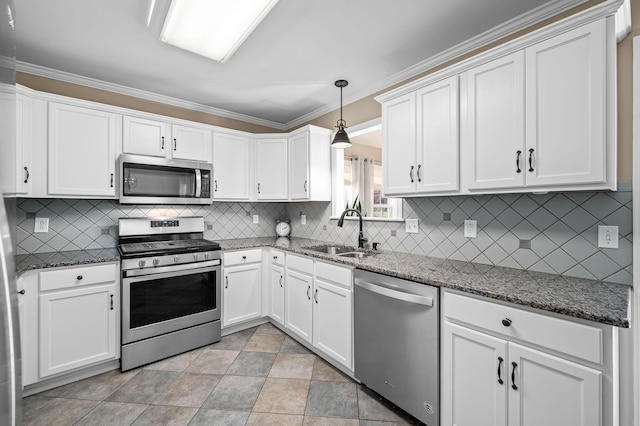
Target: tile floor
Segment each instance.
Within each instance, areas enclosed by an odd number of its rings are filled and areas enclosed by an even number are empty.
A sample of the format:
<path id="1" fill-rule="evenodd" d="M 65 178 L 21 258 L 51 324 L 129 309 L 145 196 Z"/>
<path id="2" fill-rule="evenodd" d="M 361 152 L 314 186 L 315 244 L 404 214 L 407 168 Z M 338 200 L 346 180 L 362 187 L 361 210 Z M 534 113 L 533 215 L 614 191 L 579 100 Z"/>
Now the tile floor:
<path id="1" fill-rule="evenodd" d="M 260 326 L 224 337 L 218 343 L 123 373 L 117 370 L 66 385 L 28 397 L 23 400 L 23 425 L 285 425 L 369 425 L 420 424 L 415 419 L 365 389 L 270 324 Z"/>

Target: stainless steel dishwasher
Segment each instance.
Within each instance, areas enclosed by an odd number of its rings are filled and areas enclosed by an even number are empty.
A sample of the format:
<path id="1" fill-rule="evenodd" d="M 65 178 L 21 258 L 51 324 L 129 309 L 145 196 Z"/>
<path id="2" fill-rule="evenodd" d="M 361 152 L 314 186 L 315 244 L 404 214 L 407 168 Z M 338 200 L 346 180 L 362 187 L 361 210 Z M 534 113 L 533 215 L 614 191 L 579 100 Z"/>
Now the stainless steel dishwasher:
<path id="1" fill-rule="evenodd" d="M 429 426 L 436 426 L 440 424 L 439 404 L 439 288 L 360 270 L 355 270 L 354 319 L 355 328 L 354 333 L 355 377 L 366 386 Z"/>

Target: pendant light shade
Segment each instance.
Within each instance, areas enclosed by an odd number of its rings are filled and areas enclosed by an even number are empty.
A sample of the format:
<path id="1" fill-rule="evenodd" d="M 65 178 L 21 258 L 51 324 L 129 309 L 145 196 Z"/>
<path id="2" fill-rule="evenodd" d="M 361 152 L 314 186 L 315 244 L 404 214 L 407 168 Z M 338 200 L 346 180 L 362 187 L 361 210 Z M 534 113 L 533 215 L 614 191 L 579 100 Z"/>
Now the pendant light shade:
<path id="1" fill-rule="evenodd" d="M 341 149 L 347 148 L 352 146 L 352 144 L 345 129 L 346 127 L 346 123 L 342 116 L 342 89 L 348 85 L 348 81 L 344 80 L 338 80 L 335 82 L 335 86 L 340 88 L 340 118 L 337 123 L 338 130 L 331 145 L 332 148 Z"/>

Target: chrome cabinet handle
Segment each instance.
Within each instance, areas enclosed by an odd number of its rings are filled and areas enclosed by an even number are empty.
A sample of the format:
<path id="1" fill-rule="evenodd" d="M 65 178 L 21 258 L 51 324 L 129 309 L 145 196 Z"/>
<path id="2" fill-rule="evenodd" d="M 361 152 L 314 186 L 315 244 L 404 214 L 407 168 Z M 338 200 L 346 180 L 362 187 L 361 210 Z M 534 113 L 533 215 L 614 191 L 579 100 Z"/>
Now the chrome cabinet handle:
<path id="1" fill-rule="evenodd" d="M 111 173 L 110 176 L 110 187 L 113 188 L 114 186 L 114 173 Z"/>
<path id="2" fill-rule="evenodd" d="M 530 148 L 532 149 L 529 149 L 529 160 L 528 158 L 529 163 L 529 167 L 528 171 L 533 173 L 534 169 L 532 166 L 533 157 L 534 149 Z"/>
<path id="3" fill-rule="evenodd" d="M 276 256 L 275 254 L 273 257 L 274 260 L 277 260 L 278 258 L 277 254 Z"/>
<path id="4" fill-rule="evenodd" d="M 260 183 L 258 183 L 258 194 L 260 194 Z"/>
<path id="5" fill-rule="evenodd" d="M 307 180 L 305 180 L 304 185 L 304 191 L 306 194 L 307 190 Z"/>
<path id="6" fill-rule="evenodd" d="M 25 289 L 23 289 L 19 291 L 16 293 L 23 295 L 26 293 Z"/>
<path id="7" fill-rule="evenodd" d="M 161 138 L 161 150 L 164 150 L 165 148 L 165 138 L 163 135 Z"/>
<path id="8" fill-rule="evenodd" d="M 110 295 L 110 310 L 114 310 L 114 295 Z"/>
<path id="9" fill-rule="evenodd" d="M 279 283 L 282 289 L 283 285 L 283 276 L 281 275 L 279 282 Z"/>
<path id="10" fill-rule="evenodd" d="M 309 292 L 311 288 L 309 285 L 307 291 L 307 296 L 310 301 L 311 299 Z"/>
<path id="11" fill-rule="evenodd" d="M 79 275 L 75 278 L 79 281 L 83 279 L 83 276 L 81 275 Z"/>
<path id="12" fill-rule="evenodd" d="M 413 174 L 414 166 L 412 165 L 410 169 L 410 178 L 412 184 L 414 181 Z"/>
<path id="13" fill-rule="evenodd" d="M 177 142 L 176 138 L 173 139 L 174 143 L 174 151 L 178 150 L 177 149 Z"/>
<path id="14" fill-rule="evenodd" d="M 417 174 L 418 182 L 421 182 L 421 165 L 419 164 L 417 168 Z"/>
<path id="15" fill-rule="evenodd" d="M 315 289 L 314 298 L 316 304 L 318 303 L 317 296 L 318 291 L 319 290 Z"/>
<path id="16" fill-rule="evenodd" d="M 225 279 L 225 288 L 228 288 L 228 276 L 226 276 Z"/>
<path id="17" fill-rule="evenodd" d="M 498 378 L 498 383 L 502 385 L 504 382 L 501 377 L 502 363 L 503 365 L 504 360 L 502 357 L 498 357 L 498 361 L 499 361 L 497 372 Z"/>
<path id="18" fill-rule="evenodd" d="M 30 174 L 28 170 L 28 167 L 24 166 L 26 167 L 24 167 L 25 175 L 24 183 L 28 183 L 28 180 L 30 176 Z"/>
<path id="19" fill-rule="evenodd" d="M 517 168 L 516 173 L 521 173 L 520 162 L 520 157 L 523 151 L 519 150 L 515 153 L 517 154 L 516 159 L 516 166 Z"/>
<path id="20" fill-rule="evenodd" d="M 512 362 L 512 368 L 513 366 L 511 378 L 512 383 L 512 387 L 514 390 L 518 390 L 518 388 L 516 384 L 515 383 L 515 376 L 517 365 L 517 363 L 516 362 Z"/>
<path id="21" fill-rule="evenodd" d="M 217 192 L 218 188 L 217 180 L 214 180 L 214 192 Z"/>
<path id="22" fill-rule="evenodd" d="M 508 318 L 505 318 L 501 321 L 503 326 L 508 327 L 512 324 L 512 320 Z"/>

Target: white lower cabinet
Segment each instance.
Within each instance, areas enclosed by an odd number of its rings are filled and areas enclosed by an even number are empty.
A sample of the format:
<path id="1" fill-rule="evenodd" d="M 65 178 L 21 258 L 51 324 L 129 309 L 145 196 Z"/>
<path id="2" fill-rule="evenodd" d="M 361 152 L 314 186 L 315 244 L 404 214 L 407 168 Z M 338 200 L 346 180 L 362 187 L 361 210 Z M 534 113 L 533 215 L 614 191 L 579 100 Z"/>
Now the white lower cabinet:
<path id="1" fill-rule="evenodd" d="M 343 366 L 352 369 L 353 361 L 353 329 L 352 272 L 351 268 L 298 256 L 288 254 L 286 258 L 285 287 L 285 327 Z"/>
<path id="2" fill-rule="evenodd" d="M 279 251 L 273 250 L 269 252 L 271 261 L 269 265 L 269 304 L 269 317 L 274 321 L 281 325 L 284 325 L 284 323 L 285 279 L 284 263 L 285 257 L 284 253 Z"/>
<path id="3" fill-rule="evenodd" d="M 442 426 L 506 425 L 513 426 L 544 425 L 582 426 L 599 426 L 607 423 L 605 412 L 610 412 L 602 398 L 607 389 L 604 385 L 608 369 L 603 350 L 605 333 L 603 329 L 569 321 L 445 292 L 442 334 Z M 566 352 L 563 345 L 570 349 Z"/>
<path id="4" fill-rule="evenodd" d="M 261 248 L 256 250 L 238 251 L 224 253 L 223 288 L 223 304 L 222 327 L 226 327 L 252 319 L 259 318 L 262 314 L 262 286 L 261 273 L 262 269 L 261 258 Z"/>
<path id="5" fill-rule="evenodd" d="M 116 283 L 119 279 L 119 263 L 108 263 L 98 265 L 28 271 L 18 278 L 20 328 L 21 332 L 22 374 L 23 386 L 32 385 L 44 379 L 119 358 L 119 334 L 120 316 L 119 287 Z"/>

